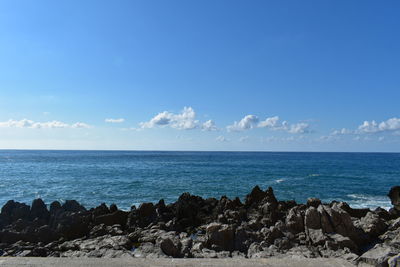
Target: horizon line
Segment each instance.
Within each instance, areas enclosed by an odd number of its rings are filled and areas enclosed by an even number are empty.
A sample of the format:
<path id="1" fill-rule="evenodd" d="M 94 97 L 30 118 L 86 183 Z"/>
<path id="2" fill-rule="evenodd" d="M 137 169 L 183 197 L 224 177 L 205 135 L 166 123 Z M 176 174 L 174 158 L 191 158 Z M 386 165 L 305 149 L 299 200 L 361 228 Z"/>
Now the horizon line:
<path id="1" fill-rule="evenodd" d="M 376 154 L 380 153 L 393 154 L 399 154 L 400 152 L 392 151 L 332 151 L 293 151 L 283 150 L 279 151 L 269 150 L 162 150 L 140 149 L 137 150 L 133 149 L 37 149 L 5 148 L 0 148 L 0 151 L 87 151 L 111 152 L 211 152 L 236 153 L 240 152 L 245 153 L 365 153 Z"/>

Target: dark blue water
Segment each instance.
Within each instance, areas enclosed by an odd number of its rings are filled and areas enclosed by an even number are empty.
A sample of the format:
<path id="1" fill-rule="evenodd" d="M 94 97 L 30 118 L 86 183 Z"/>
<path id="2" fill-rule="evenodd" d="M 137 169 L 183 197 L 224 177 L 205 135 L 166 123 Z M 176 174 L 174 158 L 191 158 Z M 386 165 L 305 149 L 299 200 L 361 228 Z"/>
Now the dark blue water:
<path id="1" fill-rule="evenodd" d="M 400 153 L 318 153 L 254 152 L 154 152 L 132 151 L 20 151 L 0 150 L 0 206 L 10 199 L 29 203 L 35 198 L 41 197 L 47 203 L 56 200 L 76 199 L 87 207 L 92 207 L 104 202 L 108 204 L 115 203 L 121 208 L 129 209 L 131 205 L 149 201 L 155 202 L 162 198 L 169 202 L 175 201 L 182 192 L 188 192 L 205 197 L 219 197 L 223 195 L 244 197 L 256 184 L 265 190 L 269 185 L 273 187 L 278 199 L 294 199 L 299 202 L 305 202 L 308 197 L 318 197 L 325 201 L 344 200 L 356 207 L 390 207 L 390 202 L 386 195 L 391 186 L 400 184 Z"/>

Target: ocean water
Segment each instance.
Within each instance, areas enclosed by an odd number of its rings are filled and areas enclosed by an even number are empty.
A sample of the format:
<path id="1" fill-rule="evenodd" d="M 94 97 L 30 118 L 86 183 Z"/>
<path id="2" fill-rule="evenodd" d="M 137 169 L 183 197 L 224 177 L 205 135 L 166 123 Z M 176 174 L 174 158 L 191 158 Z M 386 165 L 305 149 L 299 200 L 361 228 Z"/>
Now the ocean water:
<path id="1" fill-rule="evenodd" d="M 263 189 L 272 186 L 278 199 L 283 200 L 293 199 L 304 203 L 308 197 L 317 197 L 324 201 L 338 200 L 348 202 L 352 207 L 387 208 L 391 206 L 387 194 L 391 186 L 400 184 L 400 153 L 325 153 L 269 152 L 170 152 L 148 151 L 40 151 L 0 150 L 0 206 L 10 199 L 30 204 L 34 198 L 40 197 L 48 204 L 55 200 L 63 201 L 69 199 L 75 199 L 89 208 L 104 202 L 108 204 L 116 203 L 123 210 L 142 202 L 156 202 L 163 198 L 167 203 L 175 201 L 182 193 L 187 192 L 204 197 L 219 197 L 223 195 L 244 198 L 256 184 Z"/>

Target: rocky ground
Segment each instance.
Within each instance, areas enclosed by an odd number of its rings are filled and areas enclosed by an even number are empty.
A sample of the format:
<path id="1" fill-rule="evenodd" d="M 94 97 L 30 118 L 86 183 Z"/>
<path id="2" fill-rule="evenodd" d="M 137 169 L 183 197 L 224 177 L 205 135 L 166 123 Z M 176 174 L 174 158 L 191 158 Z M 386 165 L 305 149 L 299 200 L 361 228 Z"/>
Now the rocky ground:
<path id="1" fill-rule="evenodd" d="M 206 199 L 186 193 L 182 194 L 176 202 L 166 205 L 162 199 L 157 204 L 143 203 L 137 208 L 133 206 L 130 212 L 119 210 L 115 204 L 109 207 L 104 204 L 88 210 L 74 200 L 69 200 L 64 203 L 52 202 L 49 210 L 41 199 L 34 200 L 31 206 L 10 200 L 2 207 L 0 217 L 0 256 L 74 257 L 88 257 L 193 258 L 267 258 L 271 257 L 342 258 L 354 264 L 369 264 L 377 266 L 400 266 L 400 187 L 393 187 L 389 194 L 394 206 L 389 212 L 379 208 L 375 210 L 363 209 L 354 209 L 343 202 L 322 203 L 319 199 L 311 198 L 304 204 L 298 204 L 294 201 L 277 201 L 271 187 L 264 191 L 257 186 L 246 197 L 244 204 L 237 198 L 233 200 L 223 197 L 219 200 L 212 198 Z"/>

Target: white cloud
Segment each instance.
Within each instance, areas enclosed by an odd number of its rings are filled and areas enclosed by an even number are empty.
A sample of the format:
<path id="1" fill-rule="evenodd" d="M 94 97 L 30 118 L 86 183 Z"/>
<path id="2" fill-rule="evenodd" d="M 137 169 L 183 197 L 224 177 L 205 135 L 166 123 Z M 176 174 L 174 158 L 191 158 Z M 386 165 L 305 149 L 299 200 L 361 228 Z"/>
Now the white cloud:
<path id="1" fill-rule="evenodd" d="M 342 130 L 336 130 L 331 133 L 331 135 L 342 135 L 351 134 L 354 132 L 350 130 L 345 128 L 340 129 Z"/>
<path id="2" fill-rule="evenodd" d="M 32 120 L 26 119 L 18 120 L 14 120 L 10 119 L 10 120 L 4 122 L 0 122 L 0 127 L 5 128 L 36 128 L 34 129 L 48 128 L 90 128 L 91 126 L 85 123 L 79 122 L 73 124 L 69 124 L 59 121 L 40 122 L 36 122 Z"/>
<path id="3" fill-rule="evenodd" d="M 241 131 L 251 129 L 256 127 L 261 128 L 265 128 L 275 130 L 279 130 L 294 134 L 301 134 L 309 132 L 309 124 L 303 122 L 294 124 L 290 124 L 286 121 L 279 122 L 280 118 L 277 116 L 269 117 L 262 121 L 259 121 L 258 117 L 254 115 L 248 115 L 238 122 L 235 121 L 234 124 L 227 127 L 227 131 Z"/>
<path id="4" fill-rule="evenodd" d="M 238 122 L 236 121 L 231 125 L 227 126 L 227 130 L 230 132 L 234 132 L 246 130 L 251 129 L 255 127 L 259 121 L 258 117 L 254 115 L 247 115 Z"/>
<path id="5" fill-rule="evenodd" d="M 205 122 L 204 122 L 201 127 L 203 131 L 215 131 L 219 129 L 216 126 L 214 121 L 213 120 L 209 120 Z"/>
<path id="6" fill-rule="evenodd" d="M 225 137 L 223 136 L 218 136 L 216 139 L 216 141 L 223 142 L 227 142 L 230 140 Z"/>
<path id="7" fill-rule="evenodd" d="M 309 131 L 309 124 L 305 123 L 301 122 L 303 123 L 298 123 L 290 125 L 290 128 L 288 130 L 289 133 L 299 134 L 306 133 Z"/>
<path id="8" fill-rule="evenodd" d="M 184 107 L 181 113 L 177 114 L 172 113 L 167 111 L 162 112 L 158 114 L 149 121 L 140 123 L 141 128 L 153 128 L 159 126 L 163 127 L 168 126 L 176 129 L 183 130 L 187 130 L 197 128 L 199 125 L 199 121 L 194 119 L 196 115 L 192 107 Z"/>
<path id="9" fill-rule="evenodd" d="M 124 118 L 112 119 L 114 118 L 107 118 L 106 117 L 105 122 L 110 123 L 122 123 L 126 120 Z"/>
<path id="10" fill-rule="evenodd" d="M 270 117 L 265 119 L 265 120 L 260 122 L 258 125 L 258 127 L 263 128 L 274 128 L 278 127 L 277 123 L 278 125 L 279 117 L 277 116 L 273 116 L 275 117 Z"/>
<path id="11" fill-rule="evenodd" d="M 364 133 L 369 133 L 390 132 L 395 132 L 399 130 L 400 130 L 400 118 L 395 118 L 395 117 L 379 123 L 374 120 L 370 121 L 365 121 L 358 127 L 358 131 L 357 132 L 361 134 Z"/>

